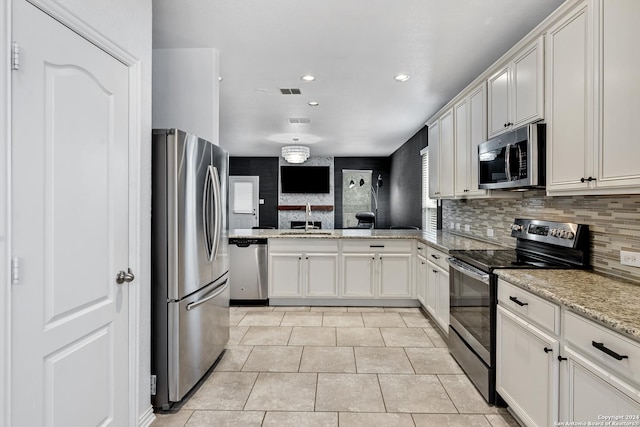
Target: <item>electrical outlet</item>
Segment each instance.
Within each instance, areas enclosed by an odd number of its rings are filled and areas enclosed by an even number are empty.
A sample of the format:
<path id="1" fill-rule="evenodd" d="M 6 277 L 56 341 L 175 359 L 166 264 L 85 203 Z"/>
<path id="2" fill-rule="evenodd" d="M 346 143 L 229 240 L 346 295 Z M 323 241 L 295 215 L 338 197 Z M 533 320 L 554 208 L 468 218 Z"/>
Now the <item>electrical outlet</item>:
<path id="1" fill-rule="evenodd" d="M 455 225 L 455 229 L 459 231 L 460 229 L 460 223 L 456 223 Z"/>
<path id="2" fill-rule="evenodd" d="M 487 237 L 492 237 L 494 236 L 494 232 L 492 228 L 487 228 L 486 231 Z"/>
<path id="3" fill-rule="evenodd" d="M 465 232 L 470 232 L 470 225 L 466 224 L 465 224 L 464 228 Z"/>
<path id="4" fill-rule="evenodd" d="M 620 260 L 621 264 L 631 266 L 640 267 L 640 252 L 630 251 L 625 251 L 623 249 L 620 253 Z"/>

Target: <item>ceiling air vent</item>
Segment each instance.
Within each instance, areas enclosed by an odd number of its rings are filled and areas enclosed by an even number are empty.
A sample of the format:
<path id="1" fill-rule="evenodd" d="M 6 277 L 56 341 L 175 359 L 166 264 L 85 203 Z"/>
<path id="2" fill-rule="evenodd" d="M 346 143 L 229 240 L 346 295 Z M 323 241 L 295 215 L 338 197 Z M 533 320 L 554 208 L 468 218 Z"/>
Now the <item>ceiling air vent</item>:
<path id="1" fill-rule="evenodd" d="M 287 119 L 290 124 L 310 124 L 310 119 L 308 118 L 289 118 Z"/>
<path id="2" fill-rule="evenodd" d="M 284 95 L 300 95 L 301 93 L 300 89 L 296 88 L 280 88 L 281 93 Z"/>

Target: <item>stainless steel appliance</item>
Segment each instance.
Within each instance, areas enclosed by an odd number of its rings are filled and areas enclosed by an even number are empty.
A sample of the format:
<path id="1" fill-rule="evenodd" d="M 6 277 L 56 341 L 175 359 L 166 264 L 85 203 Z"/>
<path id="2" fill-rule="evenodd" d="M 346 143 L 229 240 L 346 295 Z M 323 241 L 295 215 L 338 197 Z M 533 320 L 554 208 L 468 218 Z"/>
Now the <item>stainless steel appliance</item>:
<path id="1" fill-rule="evenodd" d="M 229 238 L 229 245 L 230 267 L 230 287 L 231 303 L 236 304 L 268 304 L 267 277 L 267 238 Z"/>
<path id="2" fill-rule="evenodd" d="M 452 256 L 447 259 L 450 267 L 450 314 L 449 349 L 451 353 L 487 401 L 492 404 L 502 403 L 495 389 L 496 335 L 496 315 L 498 280 L 493 271 L 497 269 L 530 268 L 589 268 L 589 234 L 588 225 L 524 219 L 516 219 L 511 226 L 511 236 L 517 238 L 515 249 L 483 250 L 453 250 L 448 253 Z"/>
<path id="3" fill-rule="evenodd" d="M 151 371 L 155 378 L 155 394 L 152 389 L 152 402 L 154 407 L 166 410 L 175 402 L 180 401 L 211 367 L 223 350 L 229 338 L 228 232 L 226 211 L 227 199 L 228 153 L 211 143 L 196 136 L 177 129 L 153 130 L 152 229 L 152 278 L 151 282 L 152 350 Z"/>
<path id="4" fill-rule="evenodd" d="M 478 145 L 478 160 L 479 188 L 488 189 L 520 189 L 544 187 L 545 183 L 546 156 L 545 152 L 546 130 L 545 124 L 536 123 L 519 128 L 496 137 Z"/>

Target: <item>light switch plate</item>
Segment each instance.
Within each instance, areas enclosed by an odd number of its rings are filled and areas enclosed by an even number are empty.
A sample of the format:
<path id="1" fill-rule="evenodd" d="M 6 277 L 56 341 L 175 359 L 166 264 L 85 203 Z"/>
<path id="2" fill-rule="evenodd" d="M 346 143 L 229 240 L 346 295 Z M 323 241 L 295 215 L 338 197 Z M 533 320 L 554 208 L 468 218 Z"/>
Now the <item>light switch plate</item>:
<path id="1" fill-rule="evenodd" d="M 470 232 L 470 225 L 466 224 L 464 227 L 465 232 Z"/>
<path id="2" fill-rule="evenodd" d="M 486 232 L 488 237 L 492 237 L 494 236 L 494 232 L 492 228 L 487 228 Z"/>

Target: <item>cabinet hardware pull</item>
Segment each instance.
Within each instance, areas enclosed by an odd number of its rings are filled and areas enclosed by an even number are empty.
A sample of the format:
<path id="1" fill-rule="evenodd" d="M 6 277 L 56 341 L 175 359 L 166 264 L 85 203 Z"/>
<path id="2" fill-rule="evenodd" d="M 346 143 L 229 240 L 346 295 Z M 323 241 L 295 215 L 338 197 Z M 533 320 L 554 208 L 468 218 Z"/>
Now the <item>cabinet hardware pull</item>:
<path id="1" fill-rule="evenodd" d="M 437 260 L 438 259 L 440 258 L 436 255 L 434 254 L 431 254 L 431 257 Z"/>
<path id="2" fill-rule="evenodd" d="M 437 270 L 433 269 L 432 268 L 432 272 L 437 274 L 439 272 Z"/>
<path id="3" fill-rule="evenodd" d="M 584 183 L 586 181 L 584 177 L 583 176 L 580 180 L 581 183 Z"/>
<path id="4" fill-rule="evenodd" d="M 594 347 L 617 360 L 621 360 L 629 358 L 627 357 L 629 356 L 619 354 L 604 346 L 604 344 L 593 341 L 592 342 L 592 346 Z"/>
<path id="5" fill-rule="evenodd" d="M 558 356 L 558 360 L 561 362 L 567 360 L 567 358 L 560 356 Z"/>
<path id="6" fill-rule="evenodd" d="M 386 246 L 384 245 L 370 245 L 370 248 L 383 248 Z"/>
<path id="7" fill-rule="evenodd" d="M 545 353 L 548 353 L 554 351 L 550 348 L 545 347 L 544 350 Z"/>
<path id="8" fill-rule="evenodd" d="M 524 303 L 518 300 L 517 297 L 513 297 L 511 296 L 508 298 L 513 302 L 520 306 L 524 306 L 529 304 L 528 303 Z"/>

